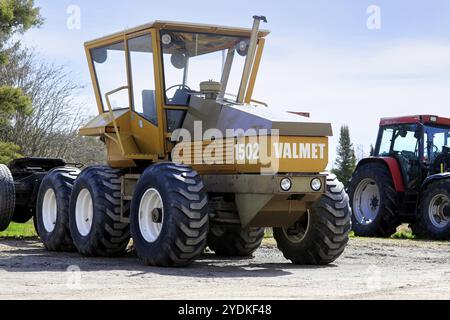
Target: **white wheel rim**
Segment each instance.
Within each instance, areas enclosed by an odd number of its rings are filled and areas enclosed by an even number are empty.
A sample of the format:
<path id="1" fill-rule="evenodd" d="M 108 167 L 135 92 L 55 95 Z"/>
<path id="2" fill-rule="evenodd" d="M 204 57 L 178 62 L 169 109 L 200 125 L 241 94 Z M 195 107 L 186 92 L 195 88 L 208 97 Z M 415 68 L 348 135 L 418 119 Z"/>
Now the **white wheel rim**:
<path id="1" fill-rule="evenodd" d="M 79 233 L 84 237 L 89 234 L 92 226 L 93 216 L 93 204 L 92 197 L 88 189 L 82 189 L 79 193 L 76 202 L 75 215 L 77 228 Z"/>
<path id="2" fill-rule="evenodd" d="M 368 178 L 361 181 L 357 187 L 354 194 L 353 205 L 354 214 L 357 221 L 363 225 L 369 225 L 374 222 L 379 213 L 381 201 L 380 197 L 380 193 L 377 183 L 372 179 Z"/>
<path id="3" fill-rule="evenodd" d="M 444 210 L 449 206 L 450 206 L 450 202 L 448 196 L 443 194 L 439 194 L 434 196 L 430 202 L 428 212 L 429 218 L 431 223 L 437 228 L 442 229 L 447 227 L 450 223 L 450 219 L 444 214 Z"/>
<path id="4" fill-rule="evenodd" d="M 161 233 L 164 221 L 164 211 L 162 198 L 160 194 L 157 190 L 152 188 L 146 191 L 142 197 L 140 202 L 139 211 L 139 228 L 141 233 L 143 237 L 148 243 L 152 243 L 156 241 Z M 153 211 L 156 209 L 161 209 L 161 222 L 155 222 L 153 218 Z"/>
<path id="5" fill-rule="evenodd" d="M 53 232 L 55 228 L 56 224 L 57 216 L 57 205 L 56 196 L 54 191 L 52 188 L 48 189 L 44 195 L 42 207 L 42 219 L 45 230 L 49 233 Z"/>

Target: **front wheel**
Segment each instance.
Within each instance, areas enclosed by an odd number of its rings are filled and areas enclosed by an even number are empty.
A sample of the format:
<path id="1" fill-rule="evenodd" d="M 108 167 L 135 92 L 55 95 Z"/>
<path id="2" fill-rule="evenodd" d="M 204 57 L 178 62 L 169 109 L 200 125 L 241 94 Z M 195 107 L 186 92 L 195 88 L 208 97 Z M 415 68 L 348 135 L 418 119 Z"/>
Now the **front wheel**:
<path id="1" fill-rule="evenodd" d="M 278 247 L 282 252 L 287 260 L 291 260 L 294 264 L 307 265 L 323 265 L 330 264 L 340 257 L 347 245 L 351 228 L 351 210 L 349 204 L 349 198 L 345 191 L 342 183 L 340 183 L 334 175 L 329 175 L 327 179 L 327 191 L 299 221 L 294 225 L 288 228 L 274 228 L 274 237 L 277 243 Z"/>
<path id="2" fill-rule="evenodd" d="M 436 240 L 443 240 L 450 239 L 450 180 L 443 180 L 434 182 L 427 186 L 422 195 L 418 212 L 418 222 L 417 220 L 415 231 L 420 234 L 424 234 L 429 238 Z M 416 231 L 420 229 L 420 233 Z"/>
<path id="3" fill-rule="evenodd" d="M 394 186 L 390 172 L 385 165 L 378 163 L 369 163 L 359 167 L 353 175 L 348 188 L 348 192 L 353 212 L 352 219 L 354 232 L 356 236 L 369 237 L 390 237 L 401 223 L 397 216 L 398 200 L 397 193 Z"/>

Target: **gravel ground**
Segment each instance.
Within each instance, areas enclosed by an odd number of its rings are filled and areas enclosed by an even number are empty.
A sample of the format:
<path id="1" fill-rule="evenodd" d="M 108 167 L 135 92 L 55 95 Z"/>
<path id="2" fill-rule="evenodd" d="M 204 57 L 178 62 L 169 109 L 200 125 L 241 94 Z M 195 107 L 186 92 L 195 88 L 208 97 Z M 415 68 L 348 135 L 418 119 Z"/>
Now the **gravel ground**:
<path id="1" fill-rule="evenodd" d="M 271 241 L 267 241 L 257 252 L 254 258 L 242 260 L 216 258 L 213 254 L 206 254 L 189 268 L 176 269 L 144 267 L 133 254 L 120 258 L 111 259 L 97 258 L 82 258 L 77 254 L 52 253 L 45 251 L 39 241 L 22 241 L 0 240 L 0 299 L 390 299 L 450 299 L 450 242 L 431 242 L 400 240 L 352 239 L 344 255 L 334 264 L 324 267 L 304 267 L 292 265 L 284 259 Z"/>

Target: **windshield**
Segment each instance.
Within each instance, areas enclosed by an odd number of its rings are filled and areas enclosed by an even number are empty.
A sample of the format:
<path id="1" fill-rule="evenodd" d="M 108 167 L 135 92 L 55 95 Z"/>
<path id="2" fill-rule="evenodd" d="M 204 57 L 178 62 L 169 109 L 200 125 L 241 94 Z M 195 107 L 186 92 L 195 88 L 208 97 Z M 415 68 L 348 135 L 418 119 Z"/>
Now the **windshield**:
<path id="1" fill-rule="evenodd" d="M 238 94 L 239 88 L 249 44 L 249 38 L 208 34 L 181 32 L 169 31 L 161 30 L 161 43 L 163 55 L 164 73 L 166 97 L 166 104 L 187 106 L 189 104 L 190 92 L 200 90 L 200 83 L 210 80 L 222 83 L 221 91 L 229 93 L 232 96 Z"/>
<path id="2" fill-rule="evenodd" d="M 419 141 L 417 138 L 417 125 L 399 125 L 397 126 L 391 126 L 383 128 L 383 133 L 380 144 L 379 153 L 380 156 L 386 156 L 397 155 L 401 154 L 413 158 L 417 156 L 418 149 L 419 145 Z"/>

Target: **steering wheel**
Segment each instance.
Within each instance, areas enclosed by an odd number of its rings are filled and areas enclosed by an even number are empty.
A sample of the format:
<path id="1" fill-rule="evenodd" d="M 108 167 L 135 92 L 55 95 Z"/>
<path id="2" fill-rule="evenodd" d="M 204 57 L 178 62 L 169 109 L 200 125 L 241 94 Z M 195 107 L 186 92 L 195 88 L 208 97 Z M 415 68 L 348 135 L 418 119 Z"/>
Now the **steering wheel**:
<path id="1" fill-rule="evenodd" d="M 166 89 L 166 95 L 167 93 L 167 92 L 175 88 L 178 88 L 182 90 L 185 89 L 190 92 L 192 91 L 190 87 L 184 84 L 176 84 L 178 85 L 174 85 Z"/>

